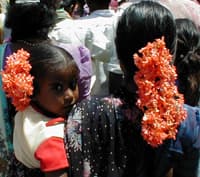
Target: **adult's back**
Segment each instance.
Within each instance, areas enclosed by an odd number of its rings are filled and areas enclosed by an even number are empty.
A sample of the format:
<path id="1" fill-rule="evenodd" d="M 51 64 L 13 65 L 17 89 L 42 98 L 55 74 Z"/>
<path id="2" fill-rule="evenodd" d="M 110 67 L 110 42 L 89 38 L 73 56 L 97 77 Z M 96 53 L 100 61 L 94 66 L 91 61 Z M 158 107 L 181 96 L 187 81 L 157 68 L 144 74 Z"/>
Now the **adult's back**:
<path id="1" fill-rule="evenodd" d="M 149 42 L 153 42 L 156 39 L 164 36 L 166 45 L 170 53 L 174 55 L 176 43 L 176 31 L 175 22 L 173 16 L 169 10 L 157 3 L 147 1 L 129 6 L 122 15 L 117 26 L 116 42 L 117 52 L 124 75 L 125 86 L 114 97 L 98 98 L 83 101 L 75 106 L 68 118 L 66 130 L 66 139 L 71 165 L 70 171 L 72 176 L 85 176 L 112 177 L 164 177 L 173 165 L 172 157 L 176 157 L 176 155 L 183 157 L 185 152 L 179 153 L 179 148 L 185 148 L 185 144 L 189 144 L 187 150 L 198 151 L 199 145 L 199 122 L 198 111 L 192 107 L 187 106 L 183 110 L 183 97 L 174 90 L 178 97 L 172 97 L 172 100 L 176 102 L 163 111 L 169 112 L 177 108 L 173 113 L 177 119 L 172 123 L 181 127 L 169 132 L 167 126 L 161 123 L 166 121 L 163 117 L 161 112 L 155 113 L 156 111 L 150 107 L 146 107 L 139 109 L 137 102 L 138 98 L 138 86 L 133 78 L 138 70 L 133 59 L 133 54 L 137 53 L 142 48 Z M 162 142 L 156 147 L 151 144 L 155 137 L 151 134 L 146 133 L 149 139 L 145 139 L 143 130 L 148 110 L 149 109 L 153 115 L 146 131 L 152 133 L 147 129 L 162 127 L 159 122 L 165 127 L 166 133 L 178 131 L 176 139 L 166 139 L 161 136 Z M 187 110 L 189 116 L 181 123 L 177 121 L 181 120 L 185 117 L 184 110 Z M 191 176 L 198 171 L 195 165 L 192 171 Z M 158 104 L 158 102 L 147 99 L 146 102 Z M 148 92 L 153 93 L 153 89 L 149 88 Z M 180 104 L 175 101 L 180 97 Z M 184 147 L 175 146 L 183 143 Z M 193 161 L 197 162 L 198 157 Z M 160 81 L 158 77 L 155 81 Z M 161 121 L 155 122 L 161 118 Z"/>

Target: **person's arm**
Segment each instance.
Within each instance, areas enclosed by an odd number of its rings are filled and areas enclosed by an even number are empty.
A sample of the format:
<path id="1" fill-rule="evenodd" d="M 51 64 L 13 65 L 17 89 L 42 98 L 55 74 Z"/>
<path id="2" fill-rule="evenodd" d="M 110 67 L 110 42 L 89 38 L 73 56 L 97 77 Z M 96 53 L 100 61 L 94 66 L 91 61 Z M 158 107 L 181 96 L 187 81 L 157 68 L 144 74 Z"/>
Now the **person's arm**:
<path id="1" fill-rule="evenodd" d="M 67 172 L 67 170 L 66 169 L 63 169 L 59 170 L 50 172 L 46 172 L 45 175 L 45 177 L 68 177 Z"/>

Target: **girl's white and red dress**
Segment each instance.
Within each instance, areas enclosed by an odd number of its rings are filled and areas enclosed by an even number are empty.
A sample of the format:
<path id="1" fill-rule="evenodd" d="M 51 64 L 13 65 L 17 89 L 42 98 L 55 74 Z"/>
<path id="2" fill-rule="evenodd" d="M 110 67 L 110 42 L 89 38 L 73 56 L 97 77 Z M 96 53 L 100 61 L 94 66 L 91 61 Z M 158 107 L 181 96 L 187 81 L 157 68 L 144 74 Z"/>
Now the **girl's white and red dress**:
<path id="1" fill-rule="evenodd" d="M 48 117 L 35 110 L 32 106 L 28 106 L 24 111 L 16 113 L 15 120 L 14 135 L 13 140 L 14 146 L 14 150 L 16 158 L 26 166 L 29 168 L 39 168 L 45 172 L 52 171 L 68 167 L 69 165 L 67 158 L 63 140 L 64 134 L 64 118 L 59 117 L 55 118 Z"/>

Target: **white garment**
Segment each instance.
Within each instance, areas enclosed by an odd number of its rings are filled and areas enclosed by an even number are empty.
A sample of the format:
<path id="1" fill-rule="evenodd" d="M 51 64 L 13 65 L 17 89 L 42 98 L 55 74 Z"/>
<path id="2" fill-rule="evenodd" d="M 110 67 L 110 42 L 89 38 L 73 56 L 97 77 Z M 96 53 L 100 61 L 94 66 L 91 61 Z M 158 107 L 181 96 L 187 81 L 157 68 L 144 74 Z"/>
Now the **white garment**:
<path id="1" fill-rule="evenodd" d="M 15 117 L 15 123 L 14 132 L 13 143 L 15 155 L 17 159 L 25 165 L 30 168 L 40 168 L 40 161 L 35 158 L 35 153 L 40 144 L 50 137 L 56 137 L 63 138 L 64 136 L 64 123 L 57 124 L 53 126 L 46 126 L 46 122 L 47 124 L 51 119 L 37 112 L 30 106 L 29 106 L 22 112 L 18 112 Z"/>
<path id="2" fill-rule="evenodd" d="M 90 50 L 93 61 L 93 80 L 92 78 L 93 83 L 91 93 L 93 95 L 108 95 L 108 75 L 109 71 L 117 70 L 118 72 L 120 69 L 119 64 L 117 59 L 115 46 L 114 42 L 116 25 L 119 15 L 111 10 L 107 9 L 105 10 L 97 10 L 92 13 L 88 16 L 83 17 L 76 20 L 67 19 L 57 24 L 53 31 L 49 35 L 49 37 L 60 42 L 77 44 L 79 45 L 81 44 L 86 46 Z"/>

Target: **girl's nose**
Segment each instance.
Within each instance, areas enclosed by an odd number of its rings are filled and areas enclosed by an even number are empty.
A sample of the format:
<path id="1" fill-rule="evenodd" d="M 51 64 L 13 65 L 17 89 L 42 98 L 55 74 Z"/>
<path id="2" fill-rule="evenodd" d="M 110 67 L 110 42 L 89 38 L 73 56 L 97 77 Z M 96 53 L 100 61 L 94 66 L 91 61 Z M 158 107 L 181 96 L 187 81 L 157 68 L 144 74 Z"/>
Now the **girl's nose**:
<path id="1" fill-rule="evenodd" d="M 64 98 L 65 104 L 71 105 L 69 104 L 74 104 L 75 100 L 74 98 L 74 94 L 72 90 L 68 88 L 68 89 L 65 90 L 64 94 Z"/>

